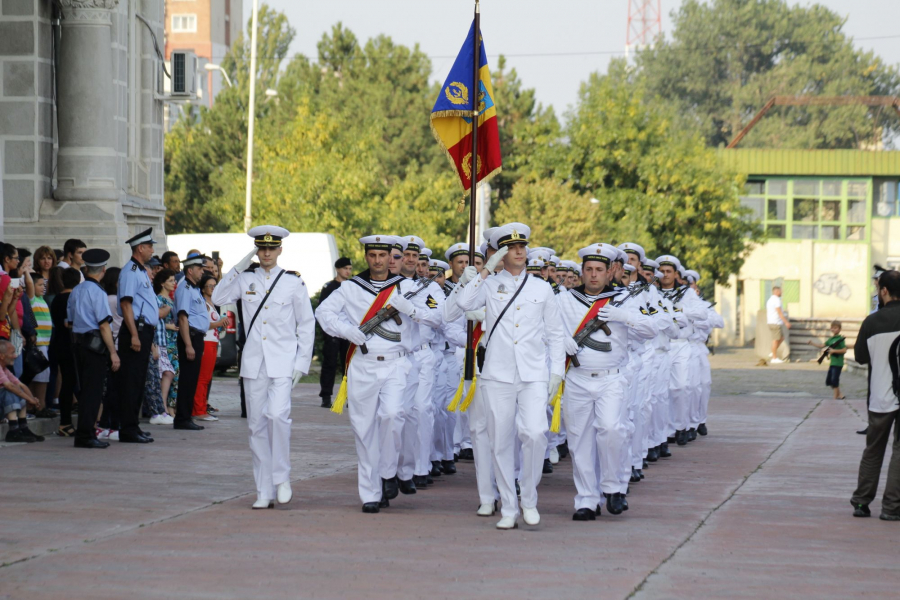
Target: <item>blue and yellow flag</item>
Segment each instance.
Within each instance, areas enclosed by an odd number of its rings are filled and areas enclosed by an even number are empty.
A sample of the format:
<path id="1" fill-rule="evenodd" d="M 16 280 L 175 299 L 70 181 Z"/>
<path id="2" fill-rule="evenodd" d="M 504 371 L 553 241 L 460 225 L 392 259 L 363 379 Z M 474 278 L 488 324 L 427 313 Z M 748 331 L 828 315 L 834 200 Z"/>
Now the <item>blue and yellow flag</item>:
<path id="1" fill-rule="evenodd" d="M 457 171 L 464 190 L 469 191 L 473 183 L 485 181 L 501 171 L 502 163 L 494 95 L 483 41 L 480 34 L 479 79 L 477 94 L 470 90 L 474 80 L 474 21 L 462 48 L 443 86 L 431 113 L 431 125 L 433 133 Z M 472 143 L 472 127 L 473 102 L 478 99 L 477 159 L 473 178 Z"/>

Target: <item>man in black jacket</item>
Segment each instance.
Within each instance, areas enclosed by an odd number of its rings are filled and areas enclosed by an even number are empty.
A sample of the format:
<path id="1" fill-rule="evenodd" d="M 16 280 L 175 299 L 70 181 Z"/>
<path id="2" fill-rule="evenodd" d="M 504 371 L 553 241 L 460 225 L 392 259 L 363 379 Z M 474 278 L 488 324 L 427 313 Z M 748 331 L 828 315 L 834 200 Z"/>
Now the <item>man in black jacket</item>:
<path id="1" fill-rule="evenodd" d="M 321 406 L 325 408 L 331 408 L 331 401 L 336 373 L 340 363 L 342 371 L 346 353 L 349 347 L 349 342 L 341 338 L 332 337 L 323 331 L 322 367 L 320 377 L 320 384 L 321 388 L 320 395 L 322 399 Z M 341 257 L 334 264 L 336 275 L 335 279 L 325 284 L 320 294 L 319 303 L 324 302 L 328 296 L 341 286 L 341 284 L 352 276 L 352 265 L 349 258 Z"/>
<path id="2" fill-rule="evenodd" d="M 874 500 L 886 448 L 893 426 L 894 431 L 893 452 L 889 465 L 880 519 L 888 521 L 900 521 L 900 417 L 900 403 L 897 398 L 900 391 L 900 377 L 898 361 L 898 347 L 900 343 L 900 271 L 886 271 L 879 276 L 877 284 L 880 309 L 867 317 L 861 326 L 855 347 L 855 358 L 859 364 L 869 364 L 868 419 L 867 444 L 860 463 L 858 485 L 851 500 L 855 517 L 870 517 L 869 504 Z"/>

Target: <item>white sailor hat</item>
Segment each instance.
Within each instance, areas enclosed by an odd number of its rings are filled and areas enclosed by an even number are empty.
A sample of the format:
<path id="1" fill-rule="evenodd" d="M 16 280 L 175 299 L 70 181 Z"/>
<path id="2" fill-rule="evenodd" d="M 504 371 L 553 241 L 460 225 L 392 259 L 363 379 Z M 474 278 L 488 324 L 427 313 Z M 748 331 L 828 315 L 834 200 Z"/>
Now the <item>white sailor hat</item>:
<path id="1" fill-rule="evenodd" d="M 686 270 L 686 274 L 688 279 L 693 283 L 695 283 L 699 282 L 700 276 L 698 272 L 694 270 Z"/>
<path id="2" fill-rule="evenodd" d="M 582 269 L 581 266 L 576 263 L 572 265 L 572 269 L 575 273 L 577 276 L 581 277 L 582 273 Z"/>
<path id="3" fill-rule="evenodd" d="M 616 260 L 620 262 L 624 265 L 627 261 L 627 254 L 622 250 L 618 248 L 616 248 L 617 253 L 617 257 Z"/>
<path id="4" fill-rule="evenodd" d="M 108 251 L 101 249 L 88 249 L 83 252 L 83 261 L 86 266 L 94 268 L 105 266 L 108 262 L 110 255 Z"/>
<path id="5" fill-rule="evenodd" d="M 479 254 L 484 258 L 486 259 L 486 255 L 489 245 L 486 241 L 479 246 L 479 249 L 477 253 L 478 254 Z"/>
<path id="6" fill-rule="evenodd" d="M 129 244 L 132 248 L 142 244 L 153 244 L 157 243 L 152 237 L 152 228 L 149 228 L 137 234 L 130 239 L 126 240 L 126 244 Z"/>
<path id="7" fill-rule="evenodd" d="M 464 255 L 468 257 L 469 251 L 469 244 L 464 242 L 460 242 L 451 246 L 445 253 L 445 257 L 447 262 L 451 262 L 455 257 Z"/>
<path id="8" fill-rule="evenodd" d="M 430 259 L 432 255 L 432 250 L 428 248 L 421 248 L 419 252 L 419 260 L 426 260 L 426 261 Z"/>
<path id="9" fill-rule="evenodd" d="M 684 267 L 680 264 L 677 269 L 679 275 L 681 279 L 686 279 L 687 276 Z"/>
<path id="10" fill-rule="evenodd" d="M 254 238 L 256 246 L 260 248 L 275 248 L 280 247 L 282 243 L 282 239 L 289 235 L 289 231 L 285 228 L 271 225 L 263 225 L 254 227 L 247 232 L 249 236 Z"/>
<path id="11" fill-rule="evenodd" d="M 498 250 L 502 247 L 517 244 L 527 244 L 531 233 L 531 228 L 524 224 L 515 222 L 506 224 L 496 228 L 492 233 L 490 243 L 491 246 Z"/>
<path id="12" fill-rule="evenodd" d="M 490 241 L 491 236 L 496 229 L 496 227 L 490 227 L 492 228 L 488 228 L 483 231 L 483 238 L 485 243 L 489 243 Z"/>
<path id="13" fill-rule="evenodd" d="M 618 249 L 608 244 L 598 243 L 583 248 L 578 251 L 578 255 L 582 259 L 582 263 L 589 261 L 596 261 L 604 263 L 608 268 L 618 257 Z"/>
<path id="14" fill-rule="evenodd" d="M 656 261 L 646 256 L 641 262 L 641 266 L 644 270 L 648 270 L 655 271 L 659 268 L 659 263 Z"/>
<path id="15" fill-rule="evenodd" d="M 372 235 L 359 238 L 359 242 L 363 245 L 366 252 L 373 250 L 381 250 L 390 252 L 395 243 L 395 237 L 390 235 Z"/>
<path id="16" fill-rule="evenodd" d="M 655 270 L 654 271 L 654 277 L 661 279 L 663 276 L 663 274 L 657 269 Z"/>
<path id="17" fill-rule="evenodd" d="M 426 246 L 423 240 L 417 236 L 413 235 L 411 235 L 398 238 L 404 252 L 407 251 L 416 251 L 417 253 Z"/>
<path id="18" fill-rule="evenodd" d="M 549 260 L 548 262 L 555 267 L 558 268 L 561 262 L 561 260 L 558 256 L 554 255 L 552 255 Z"/>
<path id="19" fill-rule="evenodd" d="M 529 258 L 535 257 L 540 258 L 545 262 L 549 262 L 550 258 L 554 255 L 554 249 L 547 247 L 537 247 L 533 248 L 529 248 L 528 255 Z"/>
<path id="20" fill-rule="evenodd" d="M 436 259 L 430 259 L 429 262 L 429 271 L 436 271 L 441 270 L 445 272 L 450 269 L 449 264 L 443 261 Z"/>
<path id="21" fill-rule="evenodd" d="M 570 266 L 567 263 L 570 261 L 560 261 L 556 266 L 557 273 L 558 272 L 566 272 L 570 270 Z"/>
<path id="22" fill-rule="evenodd" d="M 531 272 L 539 272 L 542 268 L 546 266 L 543 260 L 539 258 L 535 257 L 527 260 L 526 266 L 526 271 Z"/>
<path id="23" fill-rule="evenodd" d="M 657 258 L 656 261 L 660 267 L 667 266 L 671 266 L 677 271 L 681 264 L 678 258 L 672 255 L 662 255 Z"/>
<path id="24" fill-rule="evenodd" d="M 182 261 L 182 268 L 186 269 L 187 267 L 194 266 L 202 266 L 207 257 L 203 255 L 199 254 L 195 254 L 183 260 Z"/>
<path id="25" fill-rule="evenodd" d="M 618 248 L 623 251 L 627 254 L 634 254 L 639 257 L 639 261 L 643 261 L 646 255 L 644 249 L 640 245 L 628 242 L 628 243 L 619 244 Z"/>
<path id="26" fill-rule="evenodd" d="M 624 263 L 623 266 L 624 271 L 628 273 L 633 273 L 636 269 L 634 266 L 628 263 Z"/>
<path id="27" fill-rule="evenodd" d="M 559 269 L 563 269 L 575 272 L 580 274 L 580 267 L 577 262 L 569 260 L 562 260 Z"/>

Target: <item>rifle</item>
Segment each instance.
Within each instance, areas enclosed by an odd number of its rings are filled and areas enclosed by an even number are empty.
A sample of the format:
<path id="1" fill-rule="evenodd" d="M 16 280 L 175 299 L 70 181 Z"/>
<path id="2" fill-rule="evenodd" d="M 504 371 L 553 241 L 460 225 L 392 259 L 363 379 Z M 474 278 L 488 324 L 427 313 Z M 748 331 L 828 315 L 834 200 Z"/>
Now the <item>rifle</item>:
<path id="1" fill-rule="evenodd" d="M 579 348 L 587 346 L 600 351 L 608 351 L 609 347 L 609 342 L 594 342 L 589 339 L 592 334 L 601 329 L 607 336 L 611 336 L 611 332 L 606 321 L 601 320 L 598 316 L 588 322 L 573 338 Z M 642 293 L 648 289 L 657 279 L 655 276 L 652 280 L 633 287 L 628 294 L 621 298 L 607 304 L 614 307 L 622 306 L 629 299 Z M 576 355 L 570 355 L 571 362 L 576 368 L 581 366 Z"/>
<path id="2" fill-rule="evenodd" d="M 665 297 L 670 300 L 673 305 L 681 299 L 686 293 L 690 289 L 690 285 L 685 285 L 680 288 L 671 292 L 671 294 Z"/>
<path id="3" fill-rule="evenodd" d="M 837 345 L 846 339 L 843 336 L 834 341 L 832 345 L 826 345 L 824 351 L 817 361 L 818 364 L 822 364 L 825 358 L 829 356 L 831 350 Z"/>
<path id="4" fill-rule="evenodd" d="M 402 325 L 402 320 L 397 310 L 389 304 L 382 308 L 369 320 L 359 326 L 359 330 L 366 335 L 367 340 L 376 334 L 385 339 L 398 342 L 400 341 L 400 334 L 385 329 L 380 325 L 391 318 L 397 325 Z M 404 294 L 404 298 L 409 299 L 415 296 L 430 285 L 438 275 L 437 273 L 428 279 L 419 279 L 417 288 Z M 368 350 L 365 343 L 358 347 L 363 354 L 367 354 Z"/>

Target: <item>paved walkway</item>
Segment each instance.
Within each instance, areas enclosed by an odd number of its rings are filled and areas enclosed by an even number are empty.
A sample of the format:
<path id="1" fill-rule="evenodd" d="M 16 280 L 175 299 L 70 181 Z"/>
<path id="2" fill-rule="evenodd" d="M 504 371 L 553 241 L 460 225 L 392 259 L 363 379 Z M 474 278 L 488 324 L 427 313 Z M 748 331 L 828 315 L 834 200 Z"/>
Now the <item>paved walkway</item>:
<path id="1" fill-rule="evenodd" d="M 673 451 L 674 457 L 648 467 L 646 480 L 632 486 L 629 512 L 588 523 L 572 523 L 571 463 L 565 460 L 539 486 L 542 525 L 506 533 L 494 530 L 495 518 L 477 518 L 472 463 L 459 463 L 459 473 L 414 496 L 400 497 L 379 515 L 362 515 L 356 493 L 354 447 L 347 420 L 317 407 L 316 386 L 303 384 L 294 391 L 293 462 L 294 502 L 274 510 L 250 511 L 253 484 L 244 423 L 238 416 L 235 381 L 216 380 L 213 397 L 225 416 L 201 433 L 154 428 L 156 443 L 148 446 L 114 445 L 105 451 L 76 451 L 63 439 L 0 449 L 4 465 L 0 498 L 0 598 L 397 598 L 524 597 L 531 598 L 818 597 L 882 596 L 895 595 L 900 578 L 896 570 L 898 524 L 851 518 L 849 503 L 864 439 L 853 432 L 863 425 L 865 380 L 862 375 L 844 376 L 850 401 L 833 401 L 823 386 L 824 369 L 803 365 L 756 368 L 739 353 L 716 356 L 709 436 Z"/>

